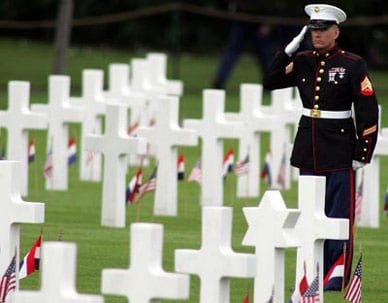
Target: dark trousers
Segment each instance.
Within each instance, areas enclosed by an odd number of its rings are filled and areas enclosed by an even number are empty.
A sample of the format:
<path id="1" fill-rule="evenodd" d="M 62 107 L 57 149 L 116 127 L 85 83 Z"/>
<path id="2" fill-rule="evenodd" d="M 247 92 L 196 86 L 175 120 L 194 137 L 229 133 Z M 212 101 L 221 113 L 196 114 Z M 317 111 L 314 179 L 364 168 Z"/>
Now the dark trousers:
<path id="1" fill-rule="evenodd" d="M 268 70 L 270 56 L 269 41 L 269 35 L 262 34 L 259 29 L 260 29 L 259 25 L 253 23 L 233 22 L 229 38 L 229 43 L 221 59 L 214 79 L 213 86 L 215 88 L 223 88 L 232 70 L 240 55 L 249 43 L 253 48 L 254 56 L 258 65 L 262 69 L 262 73 L 264 73 Z"/>
<path id="2" fill-rule="evenodd" d="M 338 218 L 344 218 L 349 219 L 349 240 L 325 240 L 324 247 L 324 277 L 326 275 L 333 265 L 344 251 L 344 245 L 346 249 L 344 275 L 345 286 L 348 283 L 351 269 L 353 254 L 353 234 L 354 216 L 355 194 L 355 175 L 352 169 L 344 170 L 316 174 L 308 171 L 300 170 L 300 175 L 316 175 L 326 177 L 325 213 L 327 217 Z M 342 290 L 342 279 L 338 278 L 332 280 L 325 286 L 325 290 Z"/>

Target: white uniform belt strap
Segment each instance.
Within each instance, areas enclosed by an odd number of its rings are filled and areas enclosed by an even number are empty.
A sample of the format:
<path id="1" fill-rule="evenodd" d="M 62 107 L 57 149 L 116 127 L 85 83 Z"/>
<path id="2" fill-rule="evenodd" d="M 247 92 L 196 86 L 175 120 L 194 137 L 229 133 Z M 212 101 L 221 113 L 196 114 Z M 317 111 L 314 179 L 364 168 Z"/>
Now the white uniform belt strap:
<path id="1" fill-rule="evenodd" d="M 311 109 L 303 108 L 303 110 L 302 114 L 309 117 L 316 118 L 335 119 L 346 119 L 351 117 L 352 115 L 351 110 L 343 111 L 328 111 L 315 109 Z"/>

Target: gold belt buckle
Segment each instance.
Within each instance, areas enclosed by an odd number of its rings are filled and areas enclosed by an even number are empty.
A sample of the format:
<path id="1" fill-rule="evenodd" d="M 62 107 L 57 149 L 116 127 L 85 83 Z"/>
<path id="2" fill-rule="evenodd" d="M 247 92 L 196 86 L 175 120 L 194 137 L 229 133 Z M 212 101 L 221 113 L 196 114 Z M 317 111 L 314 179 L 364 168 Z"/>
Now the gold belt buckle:
<path id="1" fill-rule="evenodd" d="M 310 113 L 312 118 L 320 118 L 321 115 L 321 111 L 318 109 L 311 109 Z"/>

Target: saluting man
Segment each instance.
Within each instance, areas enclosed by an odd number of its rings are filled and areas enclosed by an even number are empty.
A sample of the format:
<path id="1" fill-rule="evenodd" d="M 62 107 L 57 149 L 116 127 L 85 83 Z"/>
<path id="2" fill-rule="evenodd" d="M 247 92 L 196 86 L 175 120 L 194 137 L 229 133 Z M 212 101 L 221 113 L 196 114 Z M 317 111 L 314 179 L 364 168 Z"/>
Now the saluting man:
<path id="1" fill-rule="evenodd" d="M 294 86 L 298 88 L 303 105 L 303 114 L 300 119 L 291 157 L 291 165 L 300 168 L 300 175 L 317 175 L 326 177 L 326 188 L 325 211 L 327 216 L 337 218 L 346 218 L 350 219 L 349 241 L 346 241 L 346 251 L 344 277 L 346 286 L 349 279 L 353 250 L 353 234 L 355 191 L 355 170 L 370 162 L 376 144 L 378 127 L 378 107 L 374 89 L 368 75 L 366 62 L 359 56 L 340 49 L 336 41 L 340 34 L 339 24 L 347 19 L 344 11 L 334 6 L 322 4 L 312 4 L 305 7 L 305 11 L 310 18 L 309 23 L 286 47 L 283 51 L 278 53 L 263 80 L 264 87 L 271 90 Z M 344 241 L 326 240 L 324 248 L 324 276 L 328 273 L 335 262 L 343 253 Z M 311 34 L 313 50 L 296 52 L 308 29 Z M 341 290 L 343 279 L 334 279 L 325 285 L 325 290 Z M 352 105 L 354 105 L 355 121 L 352 117 Z"/>

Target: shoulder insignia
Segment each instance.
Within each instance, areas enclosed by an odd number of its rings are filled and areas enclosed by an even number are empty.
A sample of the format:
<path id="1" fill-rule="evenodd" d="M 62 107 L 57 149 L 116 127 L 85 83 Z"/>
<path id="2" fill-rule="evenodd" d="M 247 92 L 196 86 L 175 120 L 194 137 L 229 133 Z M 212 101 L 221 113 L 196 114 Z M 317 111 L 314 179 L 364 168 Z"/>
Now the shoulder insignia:
<path id="1" fill-rule="evenodd" d="M 360 91 L 362 95 L 366 96 L 370 96 L 374 94 L 373 86 L 372 85 L 368 77 L 366 76 L 365 76 L 363 81 L 360 84 Z"/>
<path id="2" fill-rule="evenodd" d="M 294 66 L 293 62 L 289 63 L 285 68 L 285 75 L 287 75 L 293 71 L 293 64 Z"/>

